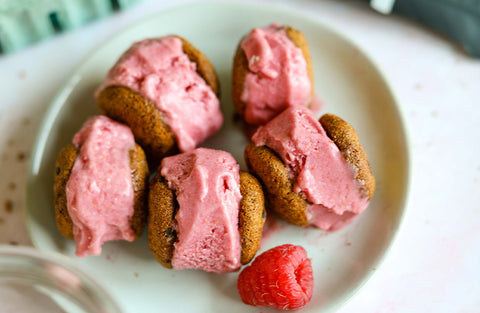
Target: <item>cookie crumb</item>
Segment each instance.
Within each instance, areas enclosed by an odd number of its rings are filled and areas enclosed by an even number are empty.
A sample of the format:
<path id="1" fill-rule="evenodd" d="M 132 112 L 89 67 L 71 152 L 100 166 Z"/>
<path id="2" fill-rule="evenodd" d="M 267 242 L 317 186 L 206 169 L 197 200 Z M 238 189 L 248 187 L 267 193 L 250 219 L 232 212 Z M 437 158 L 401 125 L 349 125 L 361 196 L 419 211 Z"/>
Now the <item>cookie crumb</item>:
<path id="1" fill-rule="evenodd" d="M 237 113 L 233 113 L 232 120 L 234 124 L 238 123 L 242 121 L 242 117 L 241 115 Z"/>
<path id="2" fill-rule="evenodd" d="M 14 182 L 10 182 L 8 185 L 8 189 L 13 191 L 14 190 L 16 189 L 16 184 Z"/>
<path id="3" fill-rule="evenodd" d="M 353 244 L 350 242 L 346 242 L 347 247 L 348 246 L 351 246 Z"/>
<path id="4" fill-rule="evenodd" d="M 7 213 L 11 213 L 13 210 L 13 202 L 10 200 L 6 200 L 4 205 L 5 209 L 5 210 Z"/>
<path id="5" fill-rule="evenodd" d="M 21 162 L 25 160 L 26 159 L 26 155 L 25 153 L 21 151 L 21 153 L 20 151 L 17 155 L 17 160 Z"/>
<path id="6" fill-rule="evenodd" d="M 16 241 L 10 241 L 9 244 L 13 246 L 16 246 L 20 244 Z"/>
<path id="7" fill-rule="evenodd" d="M 140 275 L 136 272 L 135 271 L 134 275 L 137 279 L 139 276 Z"/>
<path id="8" fill-rule="evenodd" d="M 20 80 L 22 80 L 26 78 L 26 72 L 25 70 L 21 70 L 18 72 L 18 76 Z"/>

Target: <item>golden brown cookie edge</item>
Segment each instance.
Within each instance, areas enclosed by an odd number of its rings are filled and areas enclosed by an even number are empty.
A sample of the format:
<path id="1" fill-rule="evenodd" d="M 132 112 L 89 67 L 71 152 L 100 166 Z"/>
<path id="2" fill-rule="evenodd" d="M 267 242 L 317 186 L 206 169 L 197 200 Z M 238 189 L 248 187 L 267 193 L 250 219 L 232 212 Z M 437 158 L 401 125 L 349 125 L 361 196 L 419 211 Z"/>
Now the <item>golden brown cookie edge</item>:
<path id="1" fill-rule="evenodd" d="M 78 152 L 77 151 L 73 144 L 68 144 L 62 148 L 57 157 L 55 165 L 54 188 L 54 202 L 55 218 L 57 226 L 61 234 L 65 237 L 72 240 L 74 239 L 73 230 L 73 223 L 69 215 L 67 206 L 66 187 L 69 178 Z"/>
<path id="2" fill-rule="evenodd" d="M 137 93 L 127 87 L 121 86 L 108 86 L 101 91 L 97 99 L 99 107 L 106 115 L 115 120 L 125 124 L 131 128 L 136 140 L 144 150 L 150 163 L 154 165 L 158 165 L 163 157 L 177 153 L 178 151 L 176 140 L 169 128 L 163 121 L 163 114 L 157 109 L 155 105 Z"/>
<path id="3" fill-rule="evenodd" d="M 160 264 L 167 268 L 172 268 L 171 260 L 173 255 L 175 241 L 177 240 L 176 233 L 173 227 L 174 220 L 178 205 L 175 198 L 175 193 L 169 188 L 165 179 L 158 173 L 151 179 L 148 197 L 149 216 L 148 221 L 148 240 L 150 249 Z"/>
<path id="4" fill-rule="evenodd" d="M 269 148 L 265 146 L 256 146 L 251 142 L 245 149 L 244 154 L 247 165 L 251 173 L 258 178 L 264 187 L 265 195 L 268 206 L 287 222 L 299 226 L 308 226 L 309 224 L 306 213 L 306 209 L 308 204 L 298 193 L 294 192 L 293 188 L 294 184 L 292 179 L 290 178 L 288 170 L 279 157 Z"/>
<path id="5" fill-rule="evenodd" d="M 375 179 L 371 170 L 366 153 L 359 141 L 358 134 L 352 126 L 341 118 L 333 114 L 324 114 L 319 120 L 327 135 L 337 146 L 342 153 L 347 162 L 356 169 L 356 174 L 355 179 L 361 182 L 363 191 L 367 193 L 369 201 L 373 196 L 375 189 Z"/>
<path id="6" fill-rule="evenodd" d="M 131 177 L 134 190 L 134 213 L 130 221 L 131 226 L 135 233 L 135 238 L 138 239 L 141 235 L 145 227 L 148 213 L 147 210 L 148 181 L 149 175 L 149 169 L 145 154 L 142 148 L 135 142 L 135 148 L 129 151 L 131 173 Z"/>
<path id="7" fill-rule="evenodd" d="M 314 82 L 313 67 L 311 57 L 308 46 L 308 43 L 303 33 L 300 31 L 290 26 L 284 26 L 284 28 L 288 38 L 293 42 L 295 46 L 301 50 L 307 65 L 307 72 L 310 80 L 311 86 L 311 96 L 312 98 L 309 104 L 310 109 L 311 108 L 314 95 Z"/>
<path id="8" fill-rule="evenodd" d="M 237 47 L 233 62 L 232 77 L 232 96 L 234 104 L 237 114 L 243 116 L 245 111 L 246 103 L 241 100 L 241 96 L 243 92 L 245 78 L 248 72 L 248 61 L 245 53 L 240 44 L 243 39 L 242 38 Z"/>
<path id="9" fill-rule="evenodd" d="M 190 61 L 195 63 L 197 72 L 204 80 L 210 87 L 216 95 L 218 99 L 220 95 L 220 87 L 217 75 L 215 69 L 210 61 L 203 52 L 198 49 L 186 39 L 180 36 L 175 36 L 182 41 L 183 51 L 188 57 Z"/>
<path id="10" fill-rule="evenodd" d="M 246 264 L 250 262 L 260 247 L 263 228 L 266 219 L 265 202 L 262 186 L 254 176 L 246 172 L 240 171 L 240 190 L 242 197 L 240 204 L 239 217 L 239 230 L 241 241 L 241 263 Z"/>

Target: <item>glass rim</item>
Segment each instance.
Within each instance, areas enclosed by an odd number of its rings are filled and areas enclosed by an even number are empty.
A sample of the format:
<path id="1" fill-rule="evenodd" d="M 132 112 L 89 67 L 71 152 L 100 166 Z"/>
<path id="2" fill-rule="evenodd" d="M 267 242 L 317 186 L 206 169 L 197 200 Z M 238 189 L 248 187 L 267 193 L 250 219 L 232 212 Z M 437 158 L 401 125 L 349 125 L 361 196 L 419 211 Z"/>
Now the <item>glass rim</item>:
<path id="1" fill-rule="evenodd" d="M 85 306 L 85 296 L 96 307 L 100 308 L 99 312 L 118 313 L 122 313 L 122 311 L 107 291 L 94 278 L 71 259 L 57 252 L 39 250 L 33 247 L 25 246 L 15 246 L 0 244 L 0 263 L 15 265 L 33 268 L 37 268 L 41 271 L 49 271 L 49 269 L 58 270 L 58 269 L 65 270 L 68 272 L 52 273 L 53 278 L 61 282 L 62 278 L 68 280 L 70 274 L 79 279 L 81 287 L 77 289 L 83 292 L 88 291 L 84 294 L 84 298 L 80 300 L 76 299 L 82 306 Z M 34 271 L 29 271 L 30 276 L 24 279 L 35 281 L 40 281 L 51 282 L 46 275 L 39 274 Z M 0 277 L 13 276 L 9 266 L 0 266 Z M 58 288 L 57 285 L 56 289 L 65 296 L 69 298 L 76 298 L 68 288 Z M 19 259 L 30 263 L 21 264 L 17 262 Z"/>

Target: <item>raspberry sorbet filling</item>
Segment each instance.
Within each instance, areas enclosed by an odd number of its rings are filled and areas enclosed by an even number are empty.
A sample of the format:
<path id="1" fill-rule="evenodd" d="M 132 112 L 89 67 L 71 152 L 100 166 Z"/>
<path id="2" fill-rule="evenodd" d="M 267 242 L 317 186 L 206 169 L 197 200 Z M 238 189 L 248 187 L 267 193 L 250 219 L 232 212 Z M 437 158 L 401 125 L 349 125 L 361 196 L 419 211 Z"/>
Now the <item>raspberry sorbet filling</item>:
<path id="1" fill-rule="evenodd" d="M 175 191 L 179 208 L 175 217 L 175 228 L 178 240 L 174 245 L 174 250 L 172 258 L 172 267 L 177 270 L 191 268 L 220 273 L 235 271 L 241 266 L 240 260 L 241 252 L 240 237 L 238 229 L 238 219 L 241 196 L 240 187 L 239 166 L 233 157 L 227 152 L 202 148 L 198 148 L 192 152 L 180 154 L 162 159 L 161 174 L 167 180 L 169 188 Z"/>
<path id="2" fill-rule="evenodd" d="M 223 117 L 220 111 L 218 99 L 210 87 L 196 71 L 196 64 L 190 61 L 188 57 L 184 52 L 182 41 L 174 35 L 157 39 L 149 39 L 135 43 L 132 47 L 123 54 L 115 65 L 110 70 L 104 82 L 96 92 L 97 96 L 105 87 L 117 85 L 125 86 L 138 93 L 154 104 L 163 113 L 164 121 L 169 127 L 176 139 L 180 151 L 184 152 L 193 150 L 198 144 L 219 130 L 223 122 Z"/>
<path id="3" fill-rule="evenodd" d="M 285 29 L 277 24 L 264 28 L 254 28 L 241 43 L 241 47 L 244 51 L 247 58 L 249 71 L 246 76 L 241 100 L 246 104 L 244 116 L 247 123 L 260 125 L 266 123 L 289 106 L 307 106 L 311 101 L 311 82 L 308 75 L 307 64 L 301 49 L 297 47 L 288 37 Z"/>
<path id="4" fill-rule="evenodd" d="M 135 149 L 135 142 L 131 130 L 126 126 L 111 120 L 104 116 L 96 116 L 89 119 L 74 137 L 73 142 L 78 151 L 66 188 L 67 205 L 68 211 L 73 223 L 73 232 L 76 245 L 76 256 L 84 257 L 90 254 L 98 256 L 101 252 L 101 246 L 105 241 L 122 239 L 133 242 L 135 234 L 131 227 L 130 220 L 134 213 L 134 190 L 131 175 L 129 151 Z"/>
<path id="5" fill-rule="evenodd" d="M 361 183 L 355 179 L 355 169 L 346 161 L 341 152 L 332 140 L 326 135 L 325 131 L 321 125 L 306 108 L 292 108 L 287 109 L 282 113 L 265 125 L 260 127 L 251 139 L 257 146 L 265 145 L 278 154 L 289 170 L 294 183 L 294 191 L 301 194 L 309 203 L 306 211 L 307 217 L 310 223 L 324 230 L 335 230 L 344 226 L 367 207 L 369 201 L 367 195 L 361 192 Z"/>

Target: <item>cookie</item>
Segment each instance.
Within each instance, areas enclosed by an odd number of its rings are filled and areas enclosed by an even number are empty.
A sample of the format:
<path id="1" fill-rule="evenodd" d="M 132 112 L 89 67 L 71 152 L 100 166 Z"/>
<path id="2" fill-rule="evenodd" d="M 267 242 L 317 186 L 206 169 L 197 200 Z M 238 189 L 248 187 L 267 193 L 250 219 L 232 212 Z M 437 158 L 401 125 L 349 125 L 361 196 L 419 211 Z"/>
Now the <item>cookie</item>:
<path id="1" fill-rule="evenodd" d="M 175 198 L 175 193 L 169 188 L 165 179 L 158 172 L 150 182 L 149 203 L 148 240 L 151 250 L 160 264 L 167 268 L 172 268 L 171 260 L 173 255 L 174 248 L 174 244 L 177 240 L 176 232 L 174 229 L 174 223 L 175 215 L 178 209 L 178 204 Z M 241 243 L 241 264 L 247 264 L 254 257 L 260 246 L 261 237 L 266 215 L 264 205 L 264 198 L 262 188 L 257 179 L 248 173 L 240 171 L 240 190 L 242 197 L 240 204 L 239 217 L 239 231 Z"/>
<path id="2" fill-rule="evenodd" d="M 166 122 L 166 118 L 156 105 L 149 100 L 143 95 L 124 85 L 109 85 L 100 89 L 96 96 L 97 102 L 101 111 L 111 118 L 123 123 L 129 126 L 134 134 L 136 140 L 144 149 L 150 163 L 155 167 L 163 157 L 175 154 L 179 152 L 179 148 L 178 141 L 171 129 Z M 181 40 L 183 53 L 187 56 L 190 61 L 195 63 L 197 73 L 211 89 L 218 99 L 220 92 L 218 79 L 214 69 L 211 63 L 205 55 L 185 39 L 178 36 L 173 36 Z M 205 120 L 205 124 L 211 123 L 209 120 Z"/>
<path id="3" fill-rule="evenodd" d="M 113 119 L 126 124 L 131 128 L 136 140 L 144 149 L 148 159 L 154 163 L 158 162 L 165 156 L 171 155 L 178 153 L 178 149 L 175 138 L 169 128 L 163 121 L 163 115 L 155 106 L 155 105 L 137 93 L 126 87 L 120 86 L 108 86 L 98 96 L 97 101 L 101 110 L 108 116 Z"/>
<path id="4" fill-rule="evenodd" d="M 266 212 L 264 206 L 265 201 L 263 191 L 261 185 L 255 177 L 246 172 L 240 171 L 240 190 L 242 197 L 240 204 L 239 221 L 239 229 L 242 249 L 241 252 L 241 263 L 246 264 L 250 262 L 260 247 L 260 243 L 262 235 L 263 227 L 266 217 Z"/>
<path id="5" fill-rule="evenodd" d="M 375 188 L 375 179 L 371 170 L 366 153 L 359 141 L 358 135 L 352 126 L 336 115 L 330 114 L 324 114 L 319 120 L 327 135 L 336 145 L 342 153 L 346 161 L 355 168 L 355 179 L 362 182 L 362 187 L 367 194 L 369 201 L 373 196 Z"/>
<path id="6" fill-rule="evenodd" d="M 241 98 L 244 91 L 245 81 L 247 73 L 251 72 L 248 66 L 248 61 L 244 50 L 242 49 L 241 44 L 244 39 L 242 39 L 238 45 L 236 51 L 233 62 L 232 77 L 232 95 L 237 114 L 244 117 L 246 104 Z M 303 56 L 306 62 L 307 72 L 311 86 L 311 99 L 313 99 L 314 93 L 314 89 L 313 68 L 310 54 L 307 41 L 302 32 L 289 26 L 280 26 L 284 29 L 287 36 L 294 45 L 301 50 Z M 308 106 L 309 108 L 311 105 L 311 100 Z"/>
<path id="7" fill-rule="evenodd" d="M 248 167 L 252 174 L 259 178 L 264 187 L 268 206 L 274 210 L 279 216 L 288 222 L 300 226 L 307 226 L 311 224 L 309 217 L 312 213 L 307 209 L 311 204 L 302 193 L 294 192 L 295 178 L 292 172 L 285 164 L 281 158 L 270 148 L 266 146 L 257 146 L 251 142 L 245 149 L 245 159 Z M 373 197 L 375 186 L 375 179 L 369 165 L 365 151 L 358 141 L 358 136 L 355 130 L 346 122 L 340 118 L 332 114 L 325 114 L 319 121 L 328 137 L 338 148 L 345 160 L 351 167 L 354 174 L 353 178 L 358 182 L 359 194 L 362 198 L 369 200 Z M 345 216 L 345 224 L 354 217 L 350 214 Z M 333 228 L 338 229 L 340 224 L 332 222 Z M 333 212 L 323 211 L 323 215 L 327 218 L 327 214 L 334 214 Z"/>
<path id="8" fill-rule="evenodd" d="M 150 182 L 150 189 L 148 197 L 149 214 L 148 223 L 148 241 L 151 250 L 160 264 L 167 268 L 172 268 L 171 260 L 173 255 L 174 244 L 177 240 L 176 232 L 174 229 L 174 218 L 178 208 L 178 204 L 175 199 L 175 193 L 169 188 L 167 183 L 163 177 L 157 173 Z"/>
<path id="9" fill-rule="evenodd" d="M 265 188 L 265 194 L 267 207 L 271 208 L 283 219 L 290 223 L 300 226 L 307 226 L 309 222 L 305 213 L 308 203 L 302 196 L 293 190 L 294 183 L 290 176 L 289 171 L 280 158 L 269 148 L 265 146 L 256 146 L 251 142 L 245 149 L 244 155 L 249 171 L 261 181 Z"/>
<path id="10" fill-rule="evenodd" d="M 68 212 L 67 205 L 66 186 L 72 170 L 78 152 L 73 144 L 67 144 L 60 152 L 57 158 L 54 182 L 54 201 L 55 217 L 58 229 L 63 236 L 72 240 L 74 239 L 73 230 L 73 223 Z M 135 233 L 137 239 L 142 234 L 146 221 L 147 214 L 146 211 L 146 202 L 148 183 L 148 176 L 149 174 L 148 167 L 143 149 L 137 144 L 134 150 L 129 150 L 132 180 L 134 188 L 134 213 L 131 219 L 131 226 Z"/>

